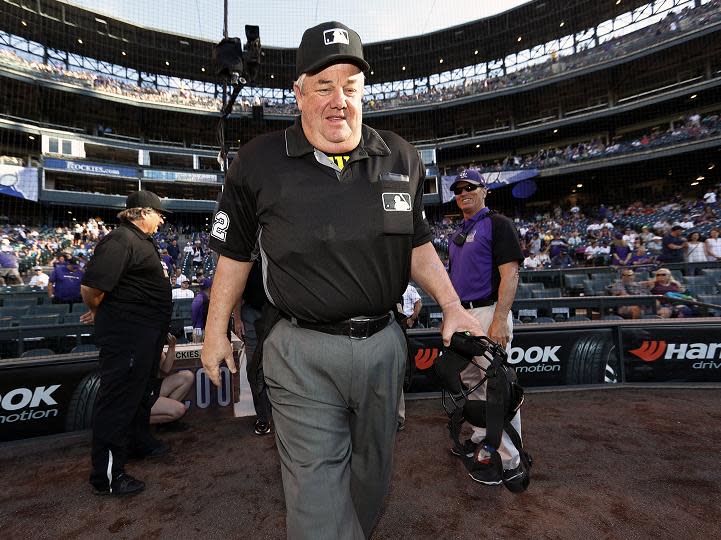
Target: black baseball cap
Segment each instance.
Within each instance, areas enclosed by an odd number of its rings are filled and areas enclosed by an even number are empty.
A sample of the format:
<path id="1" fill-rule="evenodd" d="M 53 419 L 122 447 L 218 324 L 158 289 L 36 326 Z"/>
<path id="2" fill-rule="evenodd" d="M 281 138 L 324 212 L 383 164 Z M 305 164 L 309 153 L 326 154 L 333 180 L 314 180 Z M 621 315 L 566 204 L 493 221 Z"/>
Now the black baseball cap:
<path id="1" fill-rule="evenodd" d="M 127 197 L 126 204 L 126 208 L 151 208 L 160 212 L 167 213 L 173 213 L 164 208 L 160 199 L 156 194 L 150 191 L 144 190 L 130 193 Z"/>
<path id="2" fill-rule="evenodd" d="M 364 60 L 362 43 L 358 33 L 337 21 L 329 21 L 308 29 L 304 32 L 300 45 L 297 50 L 296 63 L 296 78 L 305 73 L 315 73 L 332 64 L 347 62 L 355 65 L 365 72 L 369 70 L 371 66 Z"/>

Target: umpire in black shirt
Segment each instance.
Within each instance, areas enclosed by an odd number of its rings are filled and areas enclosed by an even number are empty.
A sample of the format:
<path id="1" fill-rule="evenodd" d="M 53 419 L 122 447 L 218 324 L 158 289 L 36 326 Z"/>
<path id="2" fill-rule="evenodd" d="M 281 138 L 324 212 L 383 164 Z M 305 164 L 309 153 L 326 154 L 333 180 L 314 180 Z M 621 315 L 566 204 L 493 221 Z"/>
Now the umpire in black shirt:
<path id="1" fill-rule="evenodd" d="M 218 385 L 220 363 L 225 361 L 232 372 L 236 369 L 226 331 L 230 313 L 244 291 L 255 246 L 260 247 L 265 292 L 268 298 L 263 314 L 263 368 L 271 403 L 285 495 L 287 536 L 294 540 L 355 540 L 370 537 L 390 482 L 398 406 L 407 355 L 404 334 L 391 314 L 411 278 L 438 301 L 444 312 L 443 338 L 447 343 L 455 329 L 481 333 L 480 324 L 464 310 L 432 245 L 430 229 L 423 216 L 422 194 L 425 171 L 416 149 L 394 133 L 375 130 L 361 123 L 365 63 L 359 34 L 337 22 L 327 22 L 305 31 L 298 52 L 294 90 L 301 115 L 288 130 L 259 136 L 239 150 L 227 174 L 224 190 L 211 232 L 211 246 L 219 255 L 201 360 L 210 379 Z"/>
<path id="2" fill-rule="evenodd" d="M 124 466 L 130 453 L 132 457 L 160 456 L 168 452 L 167 446 L 153 438 L 149 431 L 149 419 L 152 402 L 153 382 L 169 326 L 172 308 L 170 283 L 152 236 L 164 221 L 162 204 L 158 196 L 150 191 L 138 191 L 127 196 L 126 209 L 118 214 L 121 224 L 97 244 L 82 281 L 81 294 L 90 311 L 81 319 L 87 323 L 95 322 L 95 340 L 100 349 L 99 357 L 101 377 L 93 421 L 91 484 L 99 494 L 126 495 L 144 490 L 144 483 L 125 473 Z"/>

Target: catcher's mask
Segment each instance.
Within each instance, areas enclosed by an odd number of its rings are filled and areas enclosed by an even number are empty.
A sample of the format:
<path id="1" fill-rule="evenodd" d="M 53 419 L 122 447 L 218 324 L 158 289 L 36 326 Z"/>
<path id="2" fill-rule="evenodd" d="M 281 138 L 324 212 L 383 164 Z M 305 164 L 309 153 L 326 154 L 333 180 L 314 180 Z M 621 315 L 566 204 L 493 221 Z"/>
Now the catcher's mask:
<path id="1" fill-rule="evenodd" d="M 516 373 L 507 363 L 507 354 L 505 349 L 485 336 L 475 337 L 467 333 L 456 332 L 452 337 L 450 347 L 444 349 L 434 365 L 435 372 L 442 387 L 442 404 L 449 417 L 448 429 L 458 455 L 464 456 L 464 462 L 469 471 L 473 466 L 473 460 L 466 455 L 460 440 L 460 433 L 463 422 L 467 421 L 472 425 L 487 429 L 484 441 L 494 449 L 499 448 L 503 432 L 507 433 L 518 450 L 526 471 L 513 482 L 504 482 L 507 488 L 515 492 L 525 491 L 531 478 L 528 473 L 531 461 L 530 456 L 524 452 L 521 438 L 511 423 L 523 403 L 524 391 L 517 381 Z M 460 373 L 471 363 L 483 373 L 481 380 L 470 388 L 463 383 Z M 471 394 L 484 383 L 487 384 L 486 400 L 470 399 Z"/>

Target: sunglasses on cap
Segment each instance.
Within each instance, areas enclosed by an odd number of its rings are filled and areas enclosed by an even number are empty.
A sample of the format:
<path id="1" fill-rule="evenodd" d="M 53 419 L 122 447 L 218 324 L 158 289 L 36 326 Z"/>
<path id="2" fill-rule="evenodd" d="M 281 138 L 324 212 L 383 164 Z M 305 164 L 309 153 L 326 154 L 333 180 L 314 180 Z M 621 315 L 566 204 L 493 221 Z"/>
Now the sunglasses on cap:
<path id="1" fill-rule="evenodd" d="M 459 195 L 463 193 L 464 192 L 470 192 L 474 191 L 480 187 L 482 187 L 480 185 L 470 184 L 461 187 L 457 187 L 452 190 L 455 195 Z"/>

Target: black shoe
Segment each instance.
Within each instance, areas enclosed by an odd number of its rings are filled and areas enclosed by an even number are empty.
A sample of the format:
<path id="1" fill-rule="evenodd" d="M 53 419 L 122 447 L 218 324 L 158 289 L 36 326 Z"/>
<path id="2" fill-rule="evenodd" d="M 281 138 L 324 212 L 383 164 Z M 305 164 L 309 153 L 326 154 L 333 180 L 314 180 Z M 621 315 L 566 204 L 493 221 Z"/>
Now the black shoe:
<path id="1" fill-rule="evenodd" d="M 462 451 L 458 447 L 454 445 L 449 451 L 454 455 L 460 457 L 464 456 L 468 458 L 472 458 L 475 453 L 478 444 L 473 442 L 470 438 L 469 440 L 464 441 Z"/>
<path id="2" fill-rule="evenodd" d="M 397 432 L 400 432 L 404 430 L 405 428 L 405 420 L 401 421 L 398 421 L 397 426 Z"/>
<path id="3" fill-rule="evenodd" d="M 532 459 L 530 455 L 526 454 L 526 464 L 522 458 L 517 468 L 502 471 L 503 473 L 503 485 L 513 493 L 519 493 L 525 491 L 528 487 L 530 483 L 530 468 L 532 464 Z"/>
<path id="4" fill-rule="evenodd" d="M 503 481 L 503 474 L 502 461 L 499 453 L 487 444 L 483 443 L 478 445 L 477 449 L 473 456 L 473 465 L 469 473 L 472 480 L 485 485 L 500 485 Z"/>
<path id="5" fill-rule="evenodd" d="M 95 494 L 100 495 L 125 496 L 134 495 L 141 492 L 145 489 L 145 483 L 137 479 L 126 473 L 120 473 L 111 481 L 110 485 L 100 486 L 93 484 Z"/>
<path id="6" fill-rule="evenodd" d="M 261 420 L 256 420 L 254 428 L 254 433 L 259 436 L 270 434 L 272 430 L 270 424 Z"/>
<path id="7" fill-rule="evenodd" d="M 165 443 L 161 441 L 157 441 L 157 444 L 150 448 L 138 449 L 133 449 L 128 452 L 128 460 L 140 460 L 150 458 L 150 459 L 163 457 L 169 453 L 170 447 Z"/>

